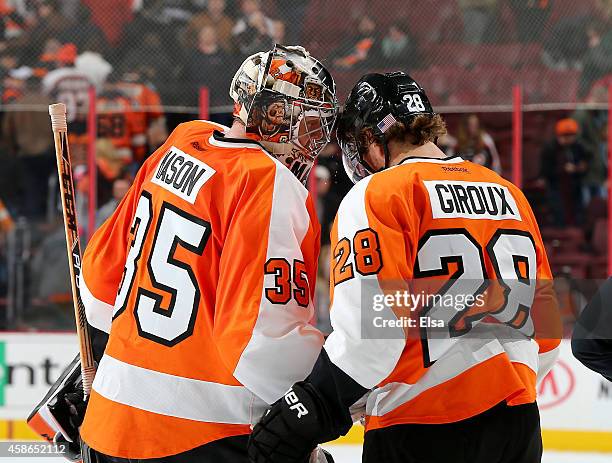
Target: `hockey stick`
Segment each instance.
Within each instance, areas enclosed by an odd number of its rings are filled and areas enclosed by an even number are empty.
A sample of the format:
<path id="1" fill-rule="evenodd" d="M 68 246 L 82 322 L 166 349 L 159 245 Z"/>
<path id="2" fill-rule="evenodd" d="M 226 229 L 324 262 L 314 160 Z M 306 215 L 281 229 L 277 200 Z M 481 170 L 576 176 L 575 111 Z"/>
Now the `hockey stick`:
<path id="1" fill-rule="evenodd" d="M 78 278 L 81 272 L 81 255 L 76 208 L 73 177 L 67 135 L 66 107 L 63 103 L 49 105 L 55 147 L 65 232 L 70 271 L 72 292 L 80 354 L 82 379 L 85 398 L 90 394 L 96 367 L 94 361 L 93 350 L 84 307 L 81 297 Z"/>

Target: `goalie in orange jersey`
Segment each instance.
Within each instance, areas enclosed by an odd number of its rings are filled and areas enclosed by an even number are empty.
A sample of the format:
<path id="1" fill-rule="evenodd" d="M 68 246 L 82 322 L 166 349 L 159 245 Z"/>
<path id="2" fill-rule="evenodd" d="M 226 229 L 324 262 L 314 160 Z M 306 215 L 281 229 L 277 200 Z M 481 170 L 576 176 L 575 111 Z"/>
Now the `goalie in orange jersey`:
<path id="1" fill-rule="evenodd" d="M 80 286 L 87 317 L 97 340 L 109 336 L 99 363 L 82 426 L 77 430 L 83 403 L 66 394 L 65 388 L 51 394 L 38 408 L 29 420 L 41 434 L 53 435 L 55 428 L 73 441 L 82 440 L 85 462 L 116 463 L 152 459 L 157 462 L 187 463 L 248 462 L 246 447 L 252 423 L 296 381 L 306 378 L 323 344 L 323 335 L 309 323 L 313 315 L 313 295 L 321 234 L 312 197 L 300 180 L 306 176 L 315 158 L 329 141 L 337 109 L 334 81 L 325 67 L 300 47 L 279 47 L 253 55 L 242 64 L 229 89 L 237 107 L 231 129 L 209 121 L 192 121 L 178 126 L 163 145 L 146 160 L 116 212 L 95 232 L 84 253 Z M 252 111 L 265 105 L 271 94 L 285 101 L 283 139 L 271 142 L 260 135 Z M 286 153 L 301 153 L 309 164 L 298 170 L 299 178 L 287 168 Z M 281 63 L 300 78 L 289 81 L 269 73 L 273 63 Z M 311 99 L 306 91 L 306 83 L 319 86 L 318 99 Z M 63 426 L 58 430 L 49 416 L 59 416 Z"/>

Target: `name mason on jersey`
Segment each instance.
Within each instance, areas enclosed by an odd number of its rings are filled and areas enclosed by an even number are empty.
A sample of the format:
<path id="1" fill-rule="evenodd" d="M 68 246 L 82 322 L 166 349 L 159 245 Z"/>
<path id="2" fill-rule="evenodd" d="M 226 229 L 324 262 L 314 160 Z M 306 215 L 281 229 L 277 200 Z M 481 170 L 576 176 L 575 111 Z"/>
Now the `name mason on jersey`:
<path id="1" fill-rule="evenodd" d="M 438 180 L 434 181 L 423 181 L 429 194 L 433 218 L 459 218 L 505 220 L 510 219 L 521 220 L 516 202 L 510 191 L 506 186 L 494 183 Z"/>
<path id="2" fill-rule="evenodd" d="M 172 146 L 161 159 L 151 181 L 180 197 L 193 204 L 201 188 L 216 172 L 214 169 L 195 157 L 189 155 L 174 146 Z"/>

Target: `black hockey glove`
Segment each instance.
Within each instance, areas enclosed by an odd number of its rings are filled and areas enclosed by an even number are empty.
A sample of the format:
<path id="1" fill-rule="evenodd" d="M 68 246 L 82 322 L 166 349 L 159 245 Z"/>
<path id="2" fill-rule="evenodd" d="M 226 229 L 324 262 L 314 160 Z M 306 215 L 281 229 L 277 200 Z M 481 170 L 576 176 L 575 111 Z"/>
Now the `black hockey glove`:
<path id="1" fill-rule="evenodd" d="M 79 428 L 84 418 L 86 406 L 82 389 L 82 383 L 79 356 L 76 357 L 29 416 L 27 422 L 33 430 L 48 441 L 63 445 L 66 451 L 64 456 L 71 461 L 76 461 L 80 460 Z"/>
<path id="2" fill-rule="evenodd" d="M 251 433 L 248 445 L 248 453 L 251 463 L 308 463 L 312 450 L 320 443 L 339 438 L 340 432 L 336 430 L 324 399 L 309 382 L 298 382 L 280 399 L 270 407 Z"/>
<path id="3" fill-rule="evenodd" d="M 54 439 L 56 443 L 65 445 L 65 451 L 63 456 L 71 462 L 76 462 L 81 460 L 81 450 L 79 429 L 84 419 L 87 403 L 84 399 L 84 393 L 82 387 L 82 381 L 79 374 L 78 380 L 75 383 L 67 384 L 65 390 L 60 390 L 57 397 L 57 402 L 51 405 L 50 408 L 54 416 L 63 418 L 61 421 L 63 432 L 59 432 Z M 73 442 L 68 441 L 64 434 L 66 434 Z"/>

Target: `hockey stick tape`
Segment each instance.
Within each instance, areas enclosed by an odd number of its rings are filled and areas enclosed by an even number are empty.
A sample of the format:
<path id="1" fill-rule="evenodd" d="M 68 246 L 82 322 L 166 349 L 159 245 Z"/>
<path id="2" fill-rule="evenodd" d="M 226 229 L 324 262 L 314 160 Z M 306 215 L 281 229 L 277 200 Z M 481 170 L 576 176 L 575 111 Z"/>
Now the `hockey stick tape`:
<path id="1" fill-rule="evenodd" d="M 67 129 L 66 106 L 62 103 L 55 104 L 49 105 L 49 113 L 51 118 L 52 128 L 54 131 L 58 130 L 62 130 L 66 131 Z"/>

